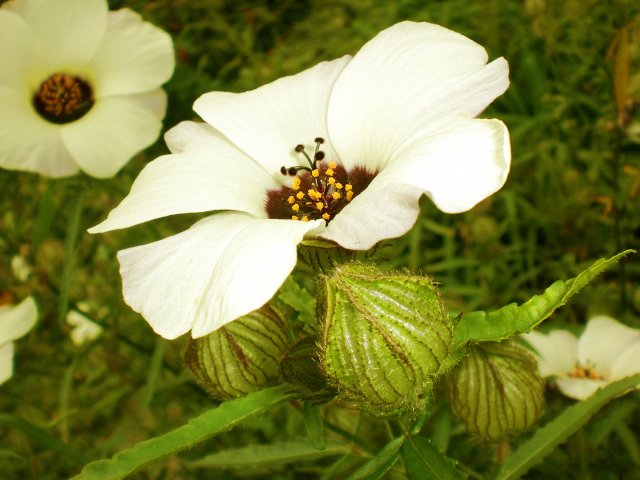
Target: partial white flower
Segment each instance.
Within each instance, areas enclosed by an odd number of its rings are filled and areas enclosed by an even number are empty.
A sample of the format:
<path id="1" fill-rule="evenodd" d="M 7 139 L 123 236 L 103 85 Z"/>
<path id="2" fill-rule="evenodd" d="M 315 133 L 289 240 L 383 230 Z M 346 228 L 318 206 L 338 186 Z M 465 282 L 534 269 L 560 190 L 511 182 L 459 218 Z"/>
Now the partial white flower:
<path id="1" fill-rule="evenodd" d="M 473 119 L 508 86 L 508 64 L 502 57 L 488 64 L 486 50 L 469 39 L 435 24 L 402 22 L 378 34 L 355 55 L 321 63 L 305 71 L 245 93 L 212 92 L 199 97 L 193 108 L 208 123 L 182 122 L 164 136 L 172 153 L 154 160 L 139 175 L 127 196 L 92 233 L 118 229 L 177 213 L 227 210 L 202 220 L 180 235 L 119 252 L 125 301 L 143 315 L 158 334 L 172 339 L 191 330 L 193 338 L 203 336 L 268 302 L 296 264 L 296 246 L 305 238 L 320 237 L 352 250 L 367 250 L 381 240 L 401 236 L 411 228 L 419 213 L 419 198 L 425 193 L 445 212 L 463 212 L 500 188 L 506 180 L 510 164 L 509 132 L 501 121 Z"/>
<path id="2" fill-rule="evenodd" d="M 0 306 L 0 385 L 8 380 L 13 374 L 13 358 L 14 352 L 13 341 L 25 335 L 35 324 L 38 314 L 36 305 L 33 298 L 29 297 L 16 306 L 10 306 L 6 305 Z"/>
<path id="3" fill-rule="evenodd" d="M 79 169 L 94 177 L 111 177 L 135 154 L 152 143 L 158 138 L 166 108 L 166 93 L 159 87 L 170 78 L 174 67 L 172 40 L 168 34 L 141 19 L 139 15 L 128 9 L 109 12 L 106 0 L 13 0 L 1 5 L 0 14 L 0 168 L 31 171 L 54 177 L 68 176 L 77 173 Z"/>
<path id="4" fill-rule="evenodd" d="M 85 315 L 76 310 L 70 310 L 66 316 L 66 322 L 72 327 L 70 335 L 73 343 L 77 346 L 83 345 L 85 343 L 93 340 L 99 336 L 104 329 Z"/>
<path id="5" fill-rule="evenodd" d="M 541 376 L 546 377 L 553 377 L 560 391 L 567 396 L 575 399 L 582 400 L 589 397 L 597 390 L 612 382 L 640 372 L 640 330 L 630 328 L 607 316 L 596 316 L 589 320 L 582 335 L 577 339 L 571 332 L 564 330 L 555 330 L 546 335 L 535 331 L 522 336 L 537 352 Z"/>

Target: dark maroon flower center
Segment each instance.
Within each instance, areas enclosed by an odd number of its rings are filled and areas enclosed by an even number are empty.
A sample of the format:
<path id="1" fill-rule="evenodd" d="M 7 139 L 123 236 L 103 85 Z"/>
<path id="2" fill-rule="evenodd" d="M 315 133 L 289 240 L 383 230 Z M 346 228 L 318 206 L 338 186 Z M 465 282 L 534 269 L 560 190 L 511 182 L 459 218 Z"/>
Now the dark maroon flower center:
<path id="1" fill-rule="evenodd" d="M 33 98 L 33 105 L 37 112 L 45 119 L 52 123 L 63 124 L 77 120 L 86 114 L 92 107 L 94 103 L 92 88 L 86 81 L 72 75 L 55 73 L 42 83 Z"/>
<path id="2" fill-rule="evenodd" d="M 319 148 L 325 141 L 321 138 L 315 138 L 316 146 L 312 156 L 308 154 L 302 145 L 298 145 L 294 150 L 305 158 L 308 164 L 294 167 L 281 167 L 281 174 L 294 177 L 291 186 L 286 186 L 278 190 L 269 191 L 266 203 L 266 210 L 269 218 L 286 219 L 305 221 L 323 219 L 328 223 L 356 196 L 366 188 L 376 175 L 358 167 L 347 172 L 343 167 L 332 161 L 325 161 L 325 153 Z"/>

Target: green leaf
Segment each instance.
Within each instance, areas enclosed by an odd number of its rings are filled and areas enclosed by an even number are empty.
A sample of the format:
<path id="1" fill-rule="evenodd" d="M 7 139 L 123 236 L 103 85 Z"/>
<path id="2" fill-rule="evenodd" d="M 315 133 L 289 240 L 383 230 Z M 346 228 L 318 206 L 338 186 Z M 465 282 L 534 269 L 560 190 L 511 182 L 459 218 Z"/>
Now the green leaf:
<path id="1" fill-rule="evenodd" d="M 264 412 L 270 408 L 293 397 L 291 386 L 285 385 L 255 392 L 243 397 L 225 402 L 195 418 L 191 419 L 187 424 L 160 436 L 139 443 L 129 449 L 120 452 L 110 459 L 96 461 L 86 465 L 81 472 L 73 479 L 80 480 L 99 480 L 120 479 L 153 461 L 192 446 L 228 429 L 253 416 Z"/>
<path id="2" fill-rule="evenodd" d="M 547 318 L 557 309 L 565 304 L 569 299 L 598 275 L 623 257 L 631 253 L 635 253 L 635 250 L 627 250 L 607 259 L 600 259 L 574 278 L 564 281 L 558 280 L 548 287 L 543 294 L 535 296 L 520 306 L 514 303 L 492 312 L 477 311 L 464 315 L 455 329 L 453 344 L 459 346 L 469 341 L 501 341 L 517 333 L 527 333 Z"/>
<path id="3" fill-rule="evenodd" d="M 590 418 L 611 400 L 637 385 L 640 381 L 640 373 L 613 383 L 598 391 L 592 396 L 587 399 L 565 409 L 561 414 L 541 428 L 537 430 L 531 438 L 519 446 L 515 452 L 507 458 L 495 480 L 507 480 L 519 478 L 531 468 L 544 459 L 546 455 L 563 442 L 581 427 L 588 422 Z"/>
<path id="4" fill-rule="evenodd" d="M 290 275 L 285 281 L 281 287 L 278 294 L 278 298 L 292 308 L 299 312 L 301 321 L 306 324 L 314 325 L 316 316 L 315 307 L 315 298 L 305 289 L 297 284 L 293 278 Z"/>
<path id="5" fill-rule="evenodd" d="M 406 438 L 404 435 L 391 441 L 373 457 L 350 476 L 347 480 L 372 480 L 380 478 L 395 464 L 400 454 L 400 450 Z"/>
<path id="6" fill-rule="evenodd" d="M 309 400 L 305 400 L 303 409 L 305 429 L 310 443 L 317 449 L 325 449 L 324 424 L 320 410 L 320 406 L 315 405 Z"/>
<path id="7" fill-rule="evenodd" d="M 188 463 L 189 468 L 221 468 L 240 469 L 272 466 L 303 461 L 308 461 L 331 456 L 347 454 L 351 451 L 349 445 L 339 441 L 327 441 L 325 449 L 319 450 L 313 445 L 301 442 L 266 445 L 255 445 L 242 448 L 227 450 L 209 455 L 198 460 Z"/>
<path id="8" fill-rule="evenodd" d="M 402 447 L 402 457 L 410 479 L 415 480 L 429 479 L 432 480 L 451 480 L 464 479 L 465 477 L 461 472 L 456 469 L 455 462 L 435 448 L 428 439 L 421 436 L 413 436 L 408 438 Z"/>

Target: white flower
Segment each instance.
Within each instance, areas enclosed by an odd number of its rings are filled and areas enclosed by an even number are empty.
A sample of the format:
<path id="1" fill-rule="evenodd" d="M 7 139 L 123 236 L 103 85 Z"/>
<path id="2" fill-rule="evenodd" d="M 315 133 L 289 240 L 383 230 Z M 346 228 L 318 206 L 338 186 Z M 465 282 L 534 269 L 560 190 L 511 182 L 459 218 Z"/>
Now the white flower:
<path id="1" fill-rule="evenodd" d="M 37 308 L 33 299 L 29 297 L 16 306 L 0 306 L 0 385 L 8 380 L 13 374 L 13 358 L 14 352 L 13 341 L 25 335 L 34 325 L 37 319 Z"/>
<path id="2" fill-rule="evenodd" d="M 66 322 L 72 326 L 71 333 L 70 333 L 73 344 L 79 346 L 98 337 L 103 331 L 102 327 L 80 312 L 75 310 L 70 310 L 66 316 Z"/>
<path id="3" fill-rule="evenodd" d="M 129 194 L 92 233 L 122 228 L 176 213 L 227 210 L 196 222 L 189 230 L 160 241 L 119 252 L 125 301 L 143 315 L 158 334 L 172 339 L 191 330 L 193 338 L 203 336 L 267 303 L 296 265 L 296 247 L 304 238 L 321 237 L 350 250 L 366 250 L 381 240 L 401 236 L 411 228 L 419 213 L 419 198 L 425 193 L 445 212 L 463 212 L 503 186 L 511 163 L 508 132 L 502 121 L 472 119 L 508 87 L 508 64 L 502 57 L 488 64 L 486 50 L 464 36 L 433 24 L 402 22 L 380 33 L 354 56 L 321 63 L 305 71 L 245 93 L 212 92 L 199 97 L 193 108 L 207 123 L 183 122 L 164 136 L 172 154 L 160 157 L 144 168 Z"/>
<path id="4" fill-rule="evenodd" d="M 26 259 L 21 255 L 14 255 L 11 259 L 10 265 L 15 278 L 22 282 L 26 282 L 31 275 L 33 271 L 32 267 Z"/>
<path id="5" fill-rule="evenodd" d="M 95 177 L 111 177 L 137 152 L 153 143 L 159 134 L 166 107 L 166 94 L 159 86 L 170 78 L 174 65 L 172 42 L 168 34 L 141 19 L 139 15 L 128 9 L 109 12 L 106 0 L 14 0 L 3 4 L 0 13 L 0 168 L 34 171 L 54 178 L 76 174 L 79 169 Z"/>
<path id="6" fill-rule="evenodd" d="M 597 316 L 589 320 L 583 333 L 578 340 L 571 332 L 564 330 L 555 330 L 547 334 L 534 332 L 521 336 L 537 351 L 540 371 L 542 377 L 554 377 L 560 391 L 567 396 L 579 400 L 589 397 L 597 390 L 614 381 L 640 372 L 640 330 L 630 328 L 607 316 Z"/>

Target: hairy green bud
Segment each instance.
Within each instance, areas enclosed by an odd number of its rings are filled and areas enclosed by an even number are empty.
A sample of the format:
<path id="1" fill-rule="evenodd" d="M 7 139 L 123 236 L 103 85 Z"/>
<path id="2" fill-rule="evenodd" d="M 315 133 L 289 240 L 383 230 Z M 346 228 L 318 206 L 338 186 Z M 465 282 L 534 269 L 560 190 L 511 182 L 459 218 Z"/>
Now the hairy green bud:
<path id="1" fill-rule="evenodd" d="M 347 400 L 375 415 L 387 415 L 423 409 L 428 402 L 436 377 L 449 368 L 452 325 L 445 313 L 438 291 L 430 278 L 411 274 L 382 272 L 374 266 L 358 264 L 348 264 L 337 267 L 331 276 L 321 276 L 317 306 L 319 318 L 323 323 L 321 364 L 330 384 Z"/>
<path id="2" fill-rule="evenodd" d="M 471 347 L 469 354 L 460 363 L 450 377 L 450 392 L 453 410 L 466 427 L 469 432 L 488 442 L 498 441 L 518 434 L 534 426 L 542 413 L 543 405 L 544 383 L 538 371 L 538 365 L 532 354 L 525 348 L 509 341 L 500 343 L 486 342 Z"/>
<path id="3" fill-rule="evenodd" d="M 281 372 L 284 380 L 290 383 L 301 385 L 312 391 L 316 391 L 323 390 L 326 385 L 326 380 L 320 369 L 317 340 L 313 337 L 305 337 L 295 342 L 285 354 L 281 362 Z"/>
<path id="4" fill-rule="evenodd" d="M 289 345 L 286 328 L 287 322 L 276 308 L 270 305 L 266 306 L 232 322 L 204 337 L 192 339 L 185 354 L 185 363 L 205 386 L 213 398 L 221 400 L 242 396 L 278 382 L 280 375 L 279 363 L 282 355 Z"/>

